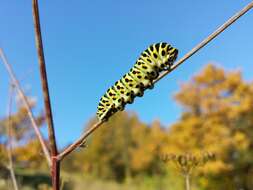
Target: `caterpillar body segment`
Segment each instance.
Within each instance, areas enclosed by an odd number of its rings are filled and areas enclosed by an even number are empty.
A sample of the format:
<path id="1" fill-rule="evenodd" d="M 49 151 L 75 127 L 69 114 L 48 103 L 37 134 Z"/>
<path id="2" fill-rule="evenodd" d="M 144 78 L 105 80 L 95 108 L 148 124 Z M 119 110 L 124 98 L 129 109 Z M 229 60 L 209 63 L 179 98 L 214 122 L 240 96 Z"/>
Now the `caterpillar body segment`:
<path id="1" fill-rule="evenodd" d="M 134 67 L 138 69 L 142 72 L 145 77 L 146 78 L 150 80 L 153 80 L 157 78 L 159 74 L 158 68 L 154 67 L 151 65 L 150 65 L 144 61 L 142 60 L 138 60 L 136 65 Z"/>
<path id="2" fill-rule="evenodd" d="M 117 89 L 119 94 L 120 94 L 123 99 L 124 103 L 128 103 L 131 104 L 133 102 L 134 96 L 130 88 L 129 90 L 121 80 L 120 80 L 116 82 L 115 85 L 116 89 Z"/>
<path id="3" fill-rule="evenodd" d="M 113 105 L 114 104 L 111 104 L 109 100 L 106 96 L 107 95 L 102 96 L 101 98 L 98 106 L 97 113 L 98 118 L 106 118 L 110 117 L 111 114 L 112 116 L 112 110 L 114 110 Z"/>
<path id="4" fill-rule="evenodd" d="M 132 78 L 140 84 L 140 88 L 144 88 L 145 89 L 151 85 L 151 82 L 149 78 L 139 69 L 135 67 L 133 67 L 130 71 L 129 73 Z"/>
<path id="5" fill-rule="evenodd" d="M 141 88 L 141 84 L 136 80 L 128 73 L 122 77 L 122 81 L 125 86 L 130 90 L 131 90 L 132 93 L 135 98 L 137 96 L 142 97 L 144 92 L 142 86 Z"/>
<path id="6" fill-rule="evenodd" d="M 108 89 L 106 93 L 107 97 L 109 97 L 109 99 L 111 103 L 112 105 L 113 103 L 113 108 L 115 108 L 117 110 L 123 110 L 125 105 L 123 102 L 123 100 L 121 96 L 119 95 L 117 91 L 114 87 L 113 85 L 112 87 Z"/>

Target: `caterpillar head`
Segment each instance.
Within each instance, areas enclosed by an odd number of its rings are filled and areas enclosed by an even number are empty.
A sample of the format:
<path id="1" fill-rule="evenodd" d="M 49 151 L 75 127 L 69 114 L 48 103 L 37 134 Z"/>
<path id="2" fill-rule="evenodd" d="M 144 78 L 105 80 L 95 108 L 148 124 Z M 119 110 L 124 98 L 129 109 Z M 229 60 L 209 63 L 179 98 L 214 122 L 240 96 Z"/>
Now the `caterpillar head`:
<path id="1" fill-rule="evenodd" d="M 150 56 L 151 59 L 155 60 L 156 65 L 158 66 L 158 70 L 161 71 L 169 69 L 172 65 L 174 61 L 175 61 L 177 57 L 178 51 L 177 49 L 172 47 L 170 44 L 163 42 L 161 43 L 159 43 L 151 45 L 148 49 Z"/>
<path id="2" fill-rule="evenodd" d="M 169 66 L 172 66 L 174 61 L 177 59 L 178 51 L 177 49 L 172 47 L 173 46 L 168 46 L 167 49 L 167 53 L 166 58 L 167 60 L 166 61 Z"/>

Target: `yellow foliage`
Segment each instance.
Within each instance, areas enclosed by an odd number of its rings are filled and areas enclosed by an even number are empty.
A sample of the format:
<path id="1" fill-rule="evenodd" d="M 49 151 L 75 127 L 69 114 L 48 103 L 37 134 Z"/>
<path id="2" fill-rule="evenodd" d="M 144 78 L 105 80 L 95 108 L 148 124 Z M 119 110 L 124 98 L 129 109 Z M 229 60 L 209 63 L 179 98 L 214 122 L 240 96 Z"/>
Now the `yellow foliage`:
<path id="1" fill-rule="evenodd" d="M 175 99 L 186 109 L 180 120 L 173 125 L 169 131 L 167 152 L 172 153 L 191 153 L 196 154 L 205 151 L 213 152 L 217 156 L 217 160 L 211 163 L 207 163 L 204 167 L 199 170 L 200 173 L 217 175 L 227 173 L 238 181 L 237 183 L 243 184 L 247 175 L 245 170 L 253 169 L 253 163 L 252 159 L 253 153 L 253 91 L 252 84 L 244 82 L 239 71 L 231 72 L 226 72 L 222 69 L 209 64 L 189 82 L 182 85 L 180 91 L 176 94 Z M 206 185 L 206 182 L 201 182 Z"/>
<path id="2" fill-rule="evenodd" d="M 13 151 L 13 153 L 17 162 L 22 163 L 30 168 L 37 168 L 35 169 L 46 167 L 46 163 L 45 160 L 44 155 L 41 149 L 41 146 L 38 140 L 31 140 L 30 142 L 23 146 L 16 147 Z"/>
<path id="3" fill-rule="evenodd" d="M 241 131 L 236 131 L 233 138 L 234 146 L 239 150 L 247 150 L 249 148 L 250 142 L 250 141 L 245 134 L 246 133 L 239 132 Z"/>

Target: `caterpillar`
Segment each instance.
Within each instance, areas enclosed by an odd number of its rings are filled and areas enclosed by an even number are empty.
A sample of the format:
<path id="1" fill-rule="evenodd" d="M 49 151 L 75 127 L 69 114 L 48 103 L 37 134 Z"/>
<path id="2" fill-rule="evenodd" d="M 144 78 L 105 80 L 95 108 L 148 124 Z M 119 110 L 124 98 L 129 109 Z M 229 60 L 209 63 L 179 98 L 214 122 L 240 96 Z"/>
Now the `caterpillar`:
<path id="1" fill-rule="evenodd" d="M 166 70 L 170 69 L 173 63 L 176 59 L 178 54 L 178 50 L 167 43 L 162 42 L 150 45 L 146 50 L 142 52 L 140 56 L 134 65 L 127 74 L 126 74 L 112 86 L 111 86 L 101 98 L 98 105 L 97 112 L 97 116 L 100 121 L 105 121 L 109 119 L 112 115 L 118 111 L 124 110 L 126 104 L 131 104 L 136 96 L 142 97 L 146 89 L 153 89 L 153 81 L 158 77 L 160 72 Z"/>

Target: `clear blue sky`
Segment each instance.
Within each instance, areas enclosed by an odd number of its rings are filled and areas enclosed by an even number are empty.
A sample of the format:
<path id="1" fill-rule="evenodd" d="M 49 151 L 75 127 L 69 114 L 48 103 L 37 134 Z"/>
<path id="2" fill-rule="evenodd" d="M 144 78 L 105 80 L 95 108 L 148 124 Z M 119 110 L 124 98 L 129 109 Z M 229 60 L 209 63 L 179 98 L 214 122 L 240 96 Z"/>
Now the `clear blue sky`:
<path id="1" fill-rule="evenodd" d="M 96 0 L 90 1 L 44 1 L 39 1 L 41 21 L 51 98 L 58 142 L 62 147 L 78 137 L 87 121 L 95 114 L 98 101 L 103 92 L 125 73 L 131 67 L 142 50 L 152 43 L 163 41 L 169 42 L 179 49 L 179 58 L 231 16 L 251 1 L 249 0 L 234 1 L 228 0 L 184 0 L 172 1 L 158 0 L 154 1 L 146 0 L 130 1 L 117 0 L 100 1 Z M 155 119 L 160 119 L 163 124 L 167 126 L 178 119 L 182 108 L 174 102 L 173 95 L 178 91 L 180 82 L 186 81 L 208 63 L 213 62 L 228 69 L 242 69 L 245 80 L 253 80 L 253 9 L 243 17 L 211 43 L 156 85 L 153 91 L 146 91 L 144 98 L 137 98 L 134 104 L 127 106 L 127 110 L 135 111 L 143 122 L 151 122 Z M 21 84 L 25 87 L 30 86 L 29 94 L 38 98 L 38 111 L 43 109 L 37 57 L 34 40 L 34 35 L 31 6 L 31 1 L 15 1 L 0 1 L 0 45 L 4 50 L 18 77 L 23 78 L 29 71 L 33 72 L 23 79 Z M 0 64 L 0 117 L 4 116 L 6 107 L 8 76 L 3 66 Z"/>

